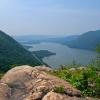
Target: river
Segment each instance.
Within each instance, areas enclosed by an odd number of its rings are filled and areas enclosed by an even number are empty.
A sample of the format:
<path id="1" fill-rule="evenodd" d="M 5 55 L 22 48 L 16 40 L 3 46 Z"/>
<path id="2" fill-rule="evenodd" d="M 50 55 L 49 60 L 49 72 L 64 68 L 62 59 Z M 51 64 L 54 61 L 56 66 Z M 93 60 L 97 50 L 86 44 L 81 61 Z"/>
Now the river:
<path id="1" fill-rule="evenodd" d="M 33 47 L 29 49 L 30 51 L 45 50 L 51 51 L 52 52 L 57 54 L 55 55 L 43 58 L 43 61 L 49 65 L 56 68 L 57 67 L 59 67 L 61 65 L 65 65 L 70 64 L 74 61 L 78 62 L 77 63 L 85 65 L 89 63 L 94 59 L 95 59 L 97 55 L 96 52 L 85 50 L 80 49 L 70 48 L 67 46 L 61 44 L 53 43 L 42 43 L 38 44 L 27 44 Z"/>

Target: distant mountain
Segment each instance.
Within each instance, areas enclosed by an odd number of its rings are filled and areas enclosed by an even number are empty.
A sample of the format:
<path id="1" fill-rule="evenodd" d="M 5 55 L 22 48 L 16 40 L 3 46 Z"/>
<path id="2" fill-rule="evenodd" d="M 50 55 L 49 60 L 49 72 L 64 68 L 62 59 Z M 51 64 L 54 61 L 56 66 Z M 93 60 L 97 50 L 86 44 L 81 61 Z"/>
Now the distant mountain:
<path id="1" fill-rule="evenodd" d="M 25 43 L 26 45 L 26 43 L 31 44 L 37 44 L 41 42 L 49 42 L 63 44 L 68 46 L 72 48 L 86 49 L 91 50 L 95 50 L 97 45 L 100 44 L 100 30 L 95 30 L 97 31 L 91 31 L 84 33 L 81 35 L 64 36 L 56 36 L 52 37 L 54 36 L 42 35 L 35 35 L 21 36 L 14 37 L 16 40 L 23 44 Z"/>
<path id="2" fill-rule="evenodd" d="M 55 36 L 50 35 L 52 36 L 46 35 L 29 35 L 25 36 L 14 36 L 14 40 L 15 39 L 21 43 L 24 44 L 22 43 L 36 44 L 42 42 L 50 42 L 63 44 L 67 42 L 68 41 L 70 41 L 75 39 L 79 36 L 78 35 L 66 36 L 59 36 L 53 35 Z"/>
<path id="3" fill-rule="evenodd" d="M 85 33 L 81 35 L 76 39 L 66 43 L 69 47 L 82 49 L 95 50 L 97 45 L 100 44 L 100 30 L 96 30 L 98 31 L 90 31 Z"/>
<path id="4" fill-rule="evenodd" d="M 70 35 L 72 36 L 68 36 L 57 38 L 52 42 L 54 42 L 66 45 L 66 43 L 74 40 L 78 38 L 78 35 Z"/>
<path id="5" fill-rule="evenodd" d="M 25 65 L 25 64 L 34 66 L 39 65 L 41 65 L 39 61 L 28 51 L 21 45 L 12 38 L 6 34 L 4 32 L 0 31 L 0 72 L 4 72 L 10 69 L 12 67 L 10 66 L 19 65 Z"/>
<path id="6" fill-rule="evenodd" d="M 31 41 L 29 42 L 34 41 L 39 40 L 37 41 L 42 40 L 43 40 L 50 37 L 51 36 L 43 35 L 25 35 L 21 36 L 13 36 L 14 39 L 20 42 L 28 42 Z"/>

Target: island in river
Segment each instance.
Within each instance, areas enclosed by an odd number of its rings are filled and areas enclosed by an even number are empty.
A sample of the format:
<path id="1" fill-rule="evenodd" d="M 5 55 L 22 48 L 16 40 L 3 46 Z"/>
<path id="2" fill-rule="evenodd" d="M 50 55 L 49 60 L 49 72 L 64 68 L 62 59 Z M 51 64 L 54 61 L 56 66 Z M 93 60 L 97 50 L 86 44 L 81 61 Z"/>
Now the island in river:
<path id="1" fill-rule="evenodd" d="M 33 54 L 40 59 L 43 59 L 44 57 L 53 56 L 51 55 L 55 55 L 57 54 L 47 50 L 39 50 L 37 51 L 32 51 L 32 55 Z"/>

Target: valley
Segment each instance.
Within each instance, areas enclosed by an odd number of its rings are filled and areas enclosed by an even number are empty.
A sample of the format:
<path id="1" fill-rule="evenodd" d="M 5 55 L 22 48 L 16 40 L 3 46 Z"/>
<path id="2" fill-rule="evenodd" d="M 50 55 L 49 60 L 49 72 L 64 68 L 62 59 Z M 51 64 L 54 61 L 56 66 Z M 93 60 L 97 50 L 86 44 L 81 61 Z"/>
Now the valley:
<path id="1" fill-rule="evenodd" d="M 86 65 L 92 62 L 92 60 L 96 58 L 97 54 L 96 52 L 82 49 L 69 48 L 68 46 L 56 43 L 52 43 L 42 42 L 44 43 L 34 44 L 27 44 L 25 45 L 32 47 L 28 49 L 32 52 L 39 51 L 43 50 L 44 51 L 44 55 L 42 55 L 43 56 L 44 56 L 42 59 L 43 61 L 53 68 L 58 68 L 62 65 L 65 65 L 72 64 L 74 61 L 79 64 Z M 55 55 L 46 56 L 45 54 L 47 50 L 48 51 L 55 53 Z M 37 57 L 41 57 L 41 55 L 40 55 L 38 54 L 39 56 Z"/>

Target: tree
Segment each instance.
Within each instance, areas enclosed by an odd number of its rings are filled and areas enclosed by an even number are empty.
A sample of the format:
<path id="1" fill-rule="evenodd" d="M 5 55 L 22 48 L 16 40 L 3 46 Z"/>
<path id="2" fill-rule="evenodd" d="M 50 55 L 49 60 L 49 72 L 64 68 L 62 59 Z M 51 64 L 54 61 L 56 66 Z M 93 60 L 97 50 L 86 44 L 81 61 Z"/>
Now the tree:
<path id="1" fill-rule="evenodd" d="M 97 44 L 96 51 L 96 52 L 100 53 L 100 43 L 98 46 Z"/>
<path id="2" fill-rule="evenodd" d="M 97 66 L 100 70 L 100 44 L 96 47 L 96 51 L 98 54 L 96 61 Z"/>

